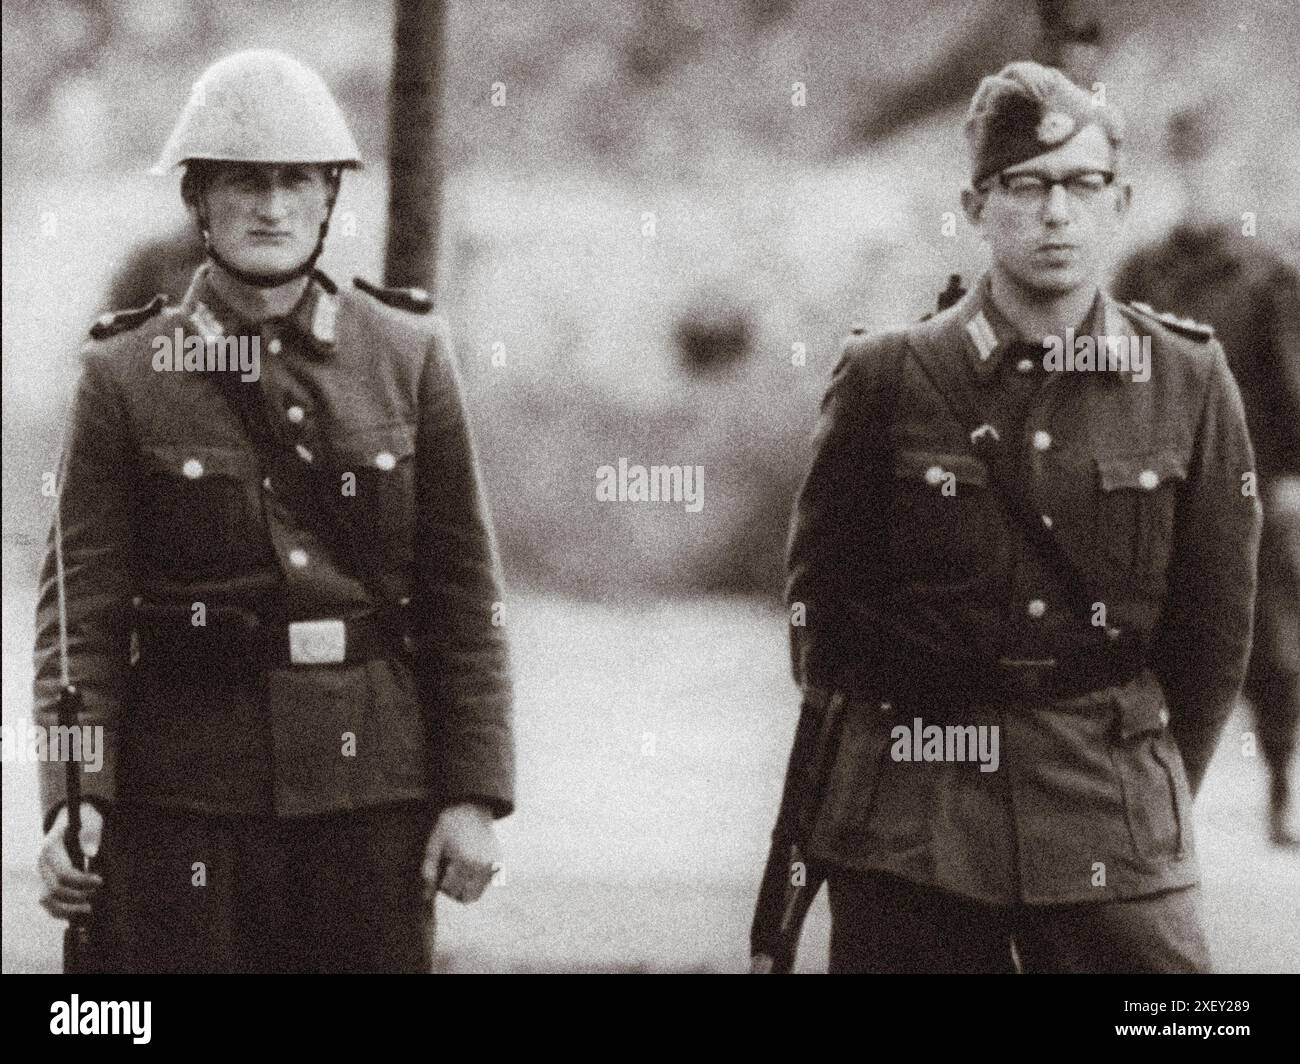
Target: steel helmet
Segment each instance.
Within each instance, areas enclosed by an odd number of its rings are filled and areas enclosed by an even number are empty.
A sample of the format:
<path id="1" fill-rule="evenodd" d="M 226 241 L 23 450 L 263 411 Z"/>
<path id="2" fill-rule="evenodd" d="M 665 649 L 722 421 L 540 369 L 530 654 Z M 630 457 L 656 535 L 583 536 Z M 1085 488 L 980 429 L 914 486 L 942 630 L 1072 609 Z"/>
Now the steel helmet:
<path id="1" fill-rule="evenodd" d="M 272 163 L 305 163 L 360 167 L 359 151 L 342 113 L 326 84 L 315 72 L 291 56 L 272 50 L 246 50 L 226 57 L 211 65 L 194 84 L 190 97 L 152 172 L 160 176 L 191 160 Z"/>

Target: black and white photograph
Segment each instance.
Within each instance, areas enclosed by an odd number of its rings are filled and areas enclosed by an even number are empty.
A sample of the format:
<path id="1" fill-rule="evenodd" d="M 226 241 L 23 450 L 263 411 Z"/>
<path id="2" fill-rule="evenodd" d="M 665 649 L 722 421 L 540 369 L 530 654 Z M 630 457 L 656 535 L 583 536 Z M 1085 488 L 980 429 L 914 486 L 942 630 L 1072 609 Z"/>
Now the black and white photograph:
<path id="1" fill-rule="evenodd" d="M 3 968 L 4 974 L 745 974 L 1225 976 L 1207 1004 L 1197 982 L 1150 980 L 1092 1018 L 1112 1037 L 1250 1038 L 1252 975 L 1300 974 L 1300 10 L 1293 0 L 604 0 L 4 0 L 3 17 Z M 148 1021 L 47 982 L 50 1035 L 148 1036 Z"/>

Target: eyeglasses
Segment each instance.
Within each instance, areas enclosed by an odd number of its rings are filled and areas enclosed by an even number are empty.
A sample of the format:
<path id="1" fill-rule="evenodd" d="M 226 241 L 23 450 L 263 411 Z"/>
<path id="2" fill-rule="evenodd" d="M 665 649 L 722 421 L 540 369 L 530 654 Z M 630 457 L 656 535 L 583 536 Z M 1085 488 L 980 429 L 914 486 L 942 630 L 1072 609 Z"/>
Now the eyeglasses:
<path id="1" fill-rule="evenodd" d="M 1046 173 L 1035 171 L 1000 172 L 996 176 L 999 186 L 1017 203 L 1028 205 L 1045 203 L 1054 187 L 1059 184 L 1075 199 L 1085 202 L 1092 201 L 1115 181 L 1115 172 L 1102 170 L 1075 171 L 1058 178 Z"/>

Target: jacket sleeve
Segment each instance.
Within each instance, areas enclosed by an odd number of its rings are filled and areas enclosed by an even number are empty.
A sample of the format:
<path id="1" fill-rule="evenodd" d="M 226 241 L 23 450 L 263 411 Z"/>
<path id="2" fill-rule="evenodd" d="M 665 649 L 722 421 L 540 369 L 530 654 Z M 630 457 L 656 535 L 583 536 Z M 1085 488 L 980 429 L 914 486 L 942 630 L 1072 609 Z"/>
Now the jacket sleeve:
<path id="1" fill-rule="evenodd" d="M 507 644 L 500 565 L 458 373 L 444 324 L 439 323 L 427 350 L 421 379 L 417 458 L 416 572 L 412 603 L 417 619 L 416 643 L 434 761 L 433 784 L 442 804 L 473 799 L 488 805 L 499 818 L 511 813 L 514 803 L 514 747 L 512 727 L 512 684 Z"/>
<path id="2" fill-rule="evenodd" d="M 126 483 L 130 453 L 126 413 L 108 373 L 107 357 L 91 348 L 84 357 L 56 491 L 62 529 L 69 679 L 82 692 L 84 707 L 79 724 L 94 728 L 101 759 L 82 751 L 82 799 L 99 803 L 110 803 L 115 795 L 117 724 L 128 665 L 131 597 L 129 492 Z M 34 664 L 35 717 L 39 726 L 57 726 L 57 705 L 61 686 L 59 602 L 55 546 L 56 525 L 52 524 L 39 583 Z M 47 760 L 39 766 L 40 797 L 46 831 L 65 800 L 65 761 Z"/>
<path id="3" fill-rule="evenodd" d="M 786 552 L 787 578 L 786 599 L 789 610 L 792 669 L 796 684 L 832 688 L 846 657 L 862 650 L 855 639 L 857 606 L 869 601 L 884 577 L 886 533 L 885 492 L 887 488 L 890 420 L 897 387 L 897 346 L 877 337 L 848 342 L 823 400 L 814 439 L 813 461 L 797 496 Z"/>
<path id="4" fill-rule="evenodd" d="M 1251 644 L 1257 563 L 1262 513 L 1253 455 L 1238 387 L 1227 366 L 1220 344 L 1213 342 L 1213 360 L 1188 479 L 1178 507 L 1164 616 L 1152 663 L 1164 686 L 1170 709 L 1170 729 L 1179 744 L 1195 795 L 1243 682 Z"/>

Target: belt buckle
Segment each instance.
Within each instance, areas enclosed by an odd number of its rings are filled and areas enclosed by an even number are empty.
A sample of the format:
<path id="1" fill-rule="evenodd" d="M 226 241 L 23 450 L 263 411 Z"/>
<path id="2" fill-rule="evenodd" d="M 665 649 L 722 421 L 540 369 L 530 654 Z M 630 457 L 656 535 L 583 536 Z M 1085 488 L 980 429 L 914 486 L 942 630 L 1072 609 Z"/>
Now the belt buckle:
<path id="1" fill-rule="evenodd" d="M 317 664 L 336 664 L 345 662 L 346 642 L 346 625 L 342 619 L 319 619 L 315 620 L 291 622 L 288 626 L 290 661 L 294 665 Z"/>
<path id="2" fill-rule="evenodd" d="M 1031 695 L 1039 692 L 1043 685 L 1043 677 L 1058 664 L 1055 658 L 1041 659 L 1014 659 L 1005 657 L 999 659 L 998 663 L 1005 679 L 1018 688 L 1020 692 Z"/>

